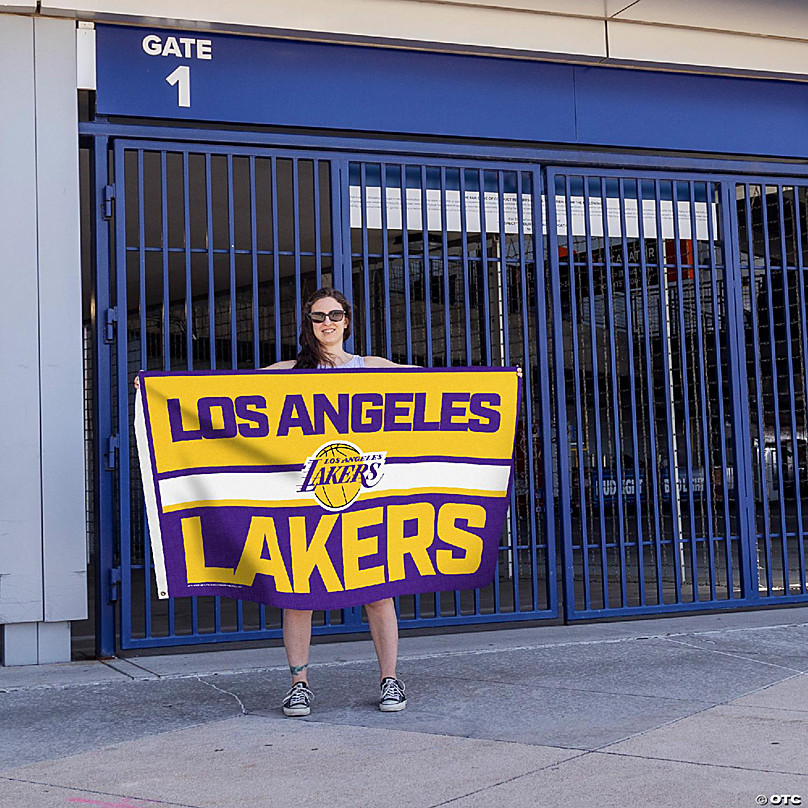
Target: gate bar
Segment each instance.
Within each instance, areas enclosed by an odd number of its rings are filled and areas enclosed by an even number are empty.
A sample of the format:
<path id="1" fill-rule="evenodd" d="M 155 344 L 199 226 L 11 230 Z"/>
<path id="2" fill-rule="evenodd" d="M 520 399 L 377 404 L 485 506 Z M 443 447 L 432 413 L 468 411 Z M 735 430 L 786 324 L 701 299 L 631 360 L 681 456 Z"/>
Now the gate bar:
<path id="1" fill-rule="evenodd" d="M 710 408 L 709 388 L 706 382 L 705 369 L 705 347 L 703 329 L 704 322 L 702 310 L 700 274 L 701 270 L 696 215 L 695 183 L 691 182 L 689 186 L 690 220 L 694 286 L 694 296 L 697 342 L 696 365 L 693 369 L 693 376 L 698 375 L 698 386 L 700 406 L 702 437 L 700 444 L 703 485 L 703 494 L 700 511 L 703 519 L 705 503 L 708 516 L 706 520 L 710 600 L 716 600 L 714 543 L 712 498 L 712 481 L 710 471 L 711 461 L 710 420 L 707 415 Z M 698 546 L 698 537 L 693 534 L 692 561 L 694 568 L 694 600 L 700 600 L 697 579 L 696 557 Z M 705 195 L 707 218 L 711 218 L 710 192 L 711 184 L 705 183 Z M 709 253 L 713 253 L 713 243 L 708 243 Z M 723 393 L 719 388 L 718 393 L 719 401 Z M 720 364 L 720 353 L 716 359 Z M 714 321 L 714 331 L 718 321 Z"/>
<path id="2" fill-rule="evenodd" d="M 168 214 L 167 203 L 167 154 L 164 150 L 160 155 L 160 169 L 161 177 L 160 184 L 161 206 L 161 259 L 163 311 L 163 336 L 162 345 L 164 362 L 167 370 L 171 370 L 170 355 L 170 323 L 169 290 Z"/>
<path id="3" fill-rule="evenodd" d="M 427 193 L 427 176 L 426 165 L 421 165 L 421 188 L 422 202 L 421 206 L 422 218 L 422 238 L 425 308 L 425 344 L 426 360 L 428 368 L 434 366 L 432 339 L 431 284 L 431 265 L 429 239 L 428 204 Z"/>
<path id="4" fill-rule="evenodd" d="M 184 260 L 186 291 L 185 298 L 186 322 L 186 369 L 190 371 L 194 369 L 194 349 L 193 345 L 194 327 L 194 314 L 192 288 L 191 238 L 190 217 L 190 157 L 188 152 L 184 152 L 182 156 L 183 160 L 183 216 Z M 198 630 L 198 601 L 197 596 L 191 596 L 191 619 L 192 633 L 196 634 Z"/>
<path id="5" fill-rule="evenodd" d="M 146 334 L 146 275 L 145 252 L 145 155 L 141 148 L 138 152 L 138 269 L 139 273 L 138 310 L 140 341 L 140 363 L 148 368 L 148 356 Z M 145 636 L 152 636 L 151 594 L 150 589 L 152 562 L 150 554 L 144 545 L 142 566 L 144 576 L 143 589 Z M 121 386 L 124 403 L 123 409 L 119 409 L 119 418 L 124 417 L 124 424 L 129 422 L 128 385 L 128 351 L 126 360 L 119 370 L 119 385 Z M 128 522 L 129 544 L 131 549 L 131 522 Z M 129 477 L 131 466 L 127 463 L 127 481 Z M 145 506 L 141 510 L 141 519 L 145 513 Z M 130 495 L 128 489 L 125 493 L 127 500 Z M 146 525 L 145 536 L 149 533 Z"/>
<path id="6" fill-rule="evenodd" d="M 95 540 L 94 548 L 96 561 L 94 611 L 96 632 L 95 641 L 95 655 L 104 659 L 114 656 L 116 651 L 115 620 L 115 604 L 110 600 L 109 577 L 115 565 L 115 481 L 107 466 L 106 447 L 107 437 L 114 433 L 111 408 L 106 400 L 115 390 L 112 372 L 112 357 L 116 347 L 105 340 L 105 312 L 111 308 L 110 238 L 112 224 L 103 217 L 105 187 L 109 182 L 109 144 L 106 136 L 95 136 L 92 142 L 93 175 L 92 182 L 94 251 L 93 256 L 94 283 L 91 311 L 93 335 L 93 423 L 94 427 L 93 446 L 96 491 L 94 501 L 93 523 Z M 119 317 L 115 337 L 120 342 L 125 324 L 125 310 L 118 307 Z M 123 437 L 119 431 L 119 445 L 123 444 Z M 122 204 L 119 198 L 115 205 Z"/>
<path id="7" fill-rule="evenodd" d="M 663 344 L 668 347 L 663 353 L 666 383 L 663 384 L 666 421 L 672 426 L 667 432 L 668 466 L 668 476 L 672 518 L 671 548 L 675 583 L 675 603 L 682 603 L 682 576 L 680 568 L 676 563 L 677 559 L 682 563 L 681 532 L 681 516 L 679 506 L 678 464 L 675 428 L 676 423 L 673 402 L 672 366 L 671 359 L 671 338 L 669 324 L 669 310 L 665 255 L 661 209 L 661 198 L 660 179 L 654 179 L 654 193 L 657 239 L 657 271 L 659 287 L 660 311 L 660 326 Z"/>
<path id="8" fill-rule="evenodd" d="M 119 446 L 118 480 L 119 530 L 121 578 L 121 600 L 124 605 L 131 602 L 132 593 L 131 582 L 131 553 L 122 551 L 131 544 L 131 521 L 129 487 L 128 392 L 126 388 L 128 373 L 127 345 L 128 341 L 128 310 L 125 272 L 120 269 L 119 263 L 126 265 L 125 246 L 125 225 L 126 198 L 123 192 L 117 202 L 115 230 L 116 268 L 116 303 L 119 313 L 119 323 L 116 347 L 116 375 L 113 381 L 113 389 L 117 407 L 117 424 L 120 437 Z M 122 636 L 129 636 L 131 632 L 131 616 L 128 608 L 120 608 L 120 629 Z M 124 159 L 122 149 L 116 148 L 115 172 L 117 182 L 123 188 Z M 142 155 L 138 150 L 136 154 L 139 186 L 142 187 Z M 143 259 L 139 250 L 138 263 Z M 138 239 L 140 245 L 140 233 L 141 223 L 139 227 Z"/>
<path id="9" fill-rule="evenodd" d="M 624 301 L 626 313 L 626 322 L 629 390 L 632 413 L 637 413 L 635 364 L 634 353 L 634 330 L 631 291 L 632 293 L 630 261 L 628 250 L 628 235 L 626 213 L 625 181 L 623 177 L 618 177 L 618 189 L 621 235 L 621 256 L 623 267 Z M 638 575 L 638 594 L 640 605 L 647 605 L 645 589 L 645 575 L 644 546 L 642 523 L 642 511 L 640 491 L 640 452 L 637 425 L 637 418 L 633 417 L 631 421 L 633 453 L 634 497 Z M 638 207 L 638 221 L 642 220 L 643 213 L 639 204 L 639 195 L 637 195 Z M 639 248 L 644 254 L 645 248 L 644 241 L 640 238 Z M 643 273 L 642 282 L 644 289 L 645 277 Z M 620 493 L 622 503 L 622 485 Z M 647 480 L 642 484 L 647 486 Z"/>
<path id="10" fill-rule="evenodd" d="M 613 418 L 612 438 L 614 442 L 615 470 L 617 485 L 616 497 L 618 512 L 618 544 L 620 556 L 620 589 L 621 607 L 627 607 L 626 543 L 624 516 L 623 476 L 622 463 L 622 422 L 617 415 L 620 411 L 619 400 L 619 380 L 615 339 L 616 333 L 612 276 L 611 247 L 608 216 L 608 203 L 606 179 L 601 175 L 598 184 L 601 202 L 601 216 L 603 232 L 603 256 L 606 285 L 604 312 L 604 326 L 608 332 L 609 346 L 609 361 L 613 377 L 609 384 L 611 391 Z M 601 512 L 604 504 L 603 490 L 601 488 Z M 623 230 L 620 240 L 625 241 L 626 234 Z M 606 539 L 604 535 L 603 539 L 605 547 Z M 604 573 L 608 574 L 608 566 Z M 631 338 L 628 331 L 627 339 Z"/>
<path id="11" fill-rule="evenodd" d="M 296 340 L 301 328 L 301 290 L 300 231 L 299 173 L 299 158 L 293 157 L 291 166 L 292 176 L 292 187 L 293 205 L 292 209 L 295 288 L 294 321 L 295 325 L 294 340 Z M 276 306 L 281 302 L 276 299 Z"/>
<path id="12" fill-rule="evenodd" d="M 739 573 L 743 599 L 752 603 L 760 602 L 757 556 L 757 534 L 753 468 L 755 461 L 753 457 L 749 429 L 751 422 L 748 387 L 748 367 L 742 286 L 743 271 L 739 242 L 736 248 L 732 234 L 740 234 L 737 204 L 737 184 L 733 181 L 721 183 L 723 204 L 721 224 L 724 248 L 732 260 L 727 259 L 727 276 L 735 281 L 727 286 L 732 294 L 727 294 L 727 315 L 730 326 L 729 347 L 729 378 L 732 395 L 732 412 L 731 427 L 736 469 L 736 510 L 739 527 Z M 757 317 L 751 307 L 753 333 L 757 345 Z M 757 351 L 752 351 L 755 367 L 759 368 Z M 749 202 L 747 186 L 744 206 Z M 747 236 L 752 234 L 747 226 Z M 764 509 L 764 519 L 769 519 Z M 747 544 L 742 540 L 747 535 Z M 762 478 L 765 487 L 765 474 Z M 748 255 L 754 255 L 754 249 Z"/>
<path id="13" fill-rule="evenodd" d="M 411 334 L 412 326 L 411 293 L 409 235 L 409 214 L 407 194 L 407 166 L 400 165 L 401 179 L 402 235 L 402 256 L 403 264 L 402 271 L 404 290 L 405 319 L 407 326 L 407 333 Z M 411 336 L 405 340 L 406 352 L 406 364 L 413 364 L 412 347 L 412 341 Z M 414 599 L 416 610 L 420 607 L 419 599 L 416 595 Z"/>
<path id="14" fill-rule="evenodd" d="M 782 265 L 781 269 L 782 275 L 784 302 L 784 317 L 786 333 L 786 357 L 789 373 L 786 381 L 789 396 L 794 483 L 797 513 L 797 523 L 795 532 L 796 542 L 802 556 L 803 551 L 801 538 L 802 534 L 802 512 L 799 467 L 799 458 L 796 425 L 796 412 L 794 390 L 794 370 L 792 353 L 791 312 L 788 267 L 788 257 L 785 230 L 785 212 L 783 200 L 783 185 L 777 184 L 778 214 Z M 784 562 L 784 595 L 790 595 L 790 564 L 786 563 L 788 559 L 788 534 L 787 529 L 782 538 Z M 784 493 L 781 489 L 780 500 L 780 508 L 785 522 Z M 779 460 L 781 467 L 785 457 Z M 798 212 L 795 203 L 794 214 Z M 779 412 L 779 399 L 776 405 Z M 801 247 L 796 245 L 795 251 Z"/>
<path id="15" fill-rule="evenodd" d="M 680 367 L 683 420 L 685 437 L 685 454 L 687 489 L 688 517 L 690 535 L 688 543 L 690 548 L 692 600 L 699 601 L 698 590 L 699 583 L 696 550 L 696 530 L 694 514 L 692 445 L 686 335 L 687 331 L 684 307 L 684 289 L 681 252 L 682 243 L 679 219 L 679 182 L 671 179 L 672 203 L 672 213 L 674 236 L 674 257 L 677 285 L 676 303 L 678 311 L 679 329 L 678 351 L 680 358 Z M 684 538 L 682 534 L 681 509 L 679 524 L 680 530 L 679 543 L 683 584 L 685 580 Z M 677 488 L 675 495 L 680 508 L 678 485 L 678 442 L 675 456 L 677 463 Z M 664 275 L 667 283 L 667 267 Z M 695 243 L 695 233 L 691 233 L 693 239 Z M 692 185 L 692 181 L 687 184 Z"/>
<path id="16" fill-rule="evenodd" d="M 712 209 L 717 195 L 720 201 L 720 188 L 710 182 L 707 195 L 708 211 L 707 218 L 708 240 L 711 246 L 709 252 L 709 269 L 711 282 L 714 350 L 716 357 L 716 384 L 719 392 L 718 399 L 719 420 L 722 425 L 720 444 L 721 471 L 723 483 L 724 537 L 725 560 L 727 579 L 727 598 L 731 600 L 734 595 L 734 584 L 732 554 L 732 534 L 729 504 L 729 480 L 726 448 L 724 394 L 724 386 L 720 332 L 718 326 L 721 319 L 719 307 L 716 276 L 717 268 L 713 246 L 715 238 Z M 728 280 L 731 264 L 725 240 L 722 241 L 723 284 L 726 292 L 729 285 Z M 732 484 L 735 489 L 737 503 L 739 490 L 738 449 L 733 448 L 733 460 L 735 468 Z M 725 299 L 724 308 L 724 320 L 728 323 L 727 309 L 730 304 Z M 730 337 L 728 345 L 733 341 Z M 728 365 L 730 360 L 727 356 Z"/>
<path id="17" fill-rule="evenodd" d="M 500 169 L 497 173 L 499 217 L 499 260 L 498 265 L 499 273 L 498 306 L 500 314 L 501 352 L 500 361 L 503 366 L 509 366 L 510 360 L 509 304 L 508 290 L 509 272 L 507 253 L 507 239 L 505 226 L 504 187 L 504 171 Z M 516 510 L 515 495 L 515 486 L 511 485 L 510 502 L 506 524 L 508 543 L 506 550 L 508 554 L 512 584 L 515 611 L 518 611 L 519 595 L 519 584 L 518 569 L 515 569 L 514 560 L 518 556 L 515 545 L 518 541 L 517 532 L 514 528 L 514 518 Z M 497 613 L 501 612 L 501 600 L 498 593 L 496 604 Z M 499 577 L 500 558 L 498 554 L 497 574 L 495 580 L 498 585 Z M 521 222 L 517 222 L 517 228 L 521 228 Z"/>
<path id="18" fill-rule="evenodd" d="M 806 379 L 808 356 L 808 333 L 806 333 L 806 306 L 804 268 L 802 249 L 802 234 L 799 186 L 794 185 L 795 250 L 796 270 L 798 275 L 799 291 L 799 325 L 802 338 L 802 366 L 803 400 L 808 408 L 808 390 L 806 390 Z M 799 553 L 800 573 L 800 594 L 806 594 L 806 582 L 805 549 L 803 544 L 804 528 L 802 514 L 801 498 L 798 493 L 798 514 L 797 545 Z M 799 460 L 798 445 L 795 443 L 795 467 L 799 478 Z"/>
<path id="19" fill-rule="evenodd" d="M 233 176 L 233 155 L 227 155 L 227 203 L 228 225 L 228 255 L 230 314 L 230 368 L 235 370 L 238 366 L 237 347 L 238 338 L 237 329 L 236 273 L 235 260 L 235 222 Z"/>
<path id="20" fill-rule="evenodd" d="M 580 518 L 581 522 L 581 543 L 584 584 L 583 589 L 584 609 L 588 611 L 592 608 L 589 586 L 589 534 L 586 504 L 587 499 L 583 461 L 583 421 L 580 390 L 580 363 L 579 354 L 577 288 L 575 269 L 575 249 L 572 224 L 570 175 L 564 174 L 567 239 L 567 264 L 569 272 L 570 302 L 573 362 L 573 384 L 576 414 L 576 431 Z M 558 322 L 560 333 L 561 349 L 559 370 L 560 378 L 557 386 L 565 392 L 561 399 L 566 413 L 565 361 L 563 350 L 563 333 L 560 315 L 562 310 L 560 304 L 555 310 L 555 318 Z M 575 612 L 575 594 L 564 601 L 570 618 Z M 569 557 L 568 562 L 571 582 L 574 582 L 573 558 Z M 569 502 L 562 502 L 562 507 L 567 511 L 570 506 Z M 559 266 L 556 246 L 554 259 Z M 548 210 L 553 210 L 555 204 L 548 204 Z M 574 547 L 570 533 L 570 548 Z M 551 232 L 551 240 L 555 235 Z"/>
<path id="21" fill-rule="evenodd" d="M 274 362 L 282 361 L 282 329 L 280 307 L 280 252 L 278 196 L 277 157 L 273 154 L 270 159 L 271 187 L 272 246 L 273 266 L 273 289 L 274 295 L 273 300 L 275 356 Z"/>
<path id="22" fill-rule="evenodd" d="M 314 241 L 315 263 L 315 285 L 317 289 L 322 288 L 322 236 L 321 229 L 322 227 L 320 205 L 320 171 L 321 161 L 315 158 L 312 162 L 313 192 L 313 209 Z M 332 280 L 335 274 L 334 269 L 333 229 L 332 232 Z M 326 618 L 331 617 L 326 611 Z"/>
<path id="23" fill-rule="evenodd" d="M 168 198 L 167 187 L 167 152 L 163 151 L 160 156 L 160 165 L 161 179 L 160 184 L 161 206 L 161 254 L 163 329 L 163 361 L 167 370 L 171 369 L 170 323 L 169 264 Z M 144 591 L 151 595 L 151 556 L 148 547 L 144 546 Z M 167 606 L 168 634 L 173 636 L 175 632 L 174 611 L 174 599 L 169 599 Z"/>
<path id="24" fill-rule="evenodd" d="M 390 297 L 389 280 L 389 268 L 390 264 L 389 253 L 387 198 L 387 164 L 383 162 L 380 165 L 381 226 L 382 230 L 382 272 L 385 322 L 384 329 L 385 357 L 390 358 L 392 354 Z M 406 209 L 402 206 L 402 218 L 406 216 Z M 371 313 L 368 309 L 366 316 L 370 320 Z"/>
<path id="25" fill-rule="evenodd" d="M 483 314 L 485 325 L 483 331 L 482 340 L 485 351 L 483 359 L 486 365 L 490 366 L 493 360 L 491 333 L 490 296 L 488 238 L 486 215 L 484 211 L 485 199 L 485 172 L 481 167 L 478 172 L 481 212 L 480 218 L 481 256 L 482 263 L 481 268 L 482 286 Z"/>
<path id="26" fill-rule="evenodd" d="M 755 372 L 753 380 L 755 388 L 755 393 L 758 435 L 758 462 L 760 478 L 760 496 L 764 504 L 762 508 L 763 522 L 763 541 L 767 594 L 772 595 L 772 576 L 768 503 L 768 487 L 765 464 L 765 433 L 763 423 L 763 408 L 760 404 L 762 398 L 760 392 L 761 364 L 758 350 L 752 350 Z M 750 282 L 750 294 L 752 302 L 750 309 L 754 345 L 760 345 L 757 311 L 754 301 L 756 285 L 755 268 L 754 232 L 751 213 L 750 185 L 747 181 L 744 185 L 744 208 L 747 236 L 747 259 Z M 754 493 L 750 505 L 753 509 L 751 526 L 753 530 L 751 535 L 757 536 L 757 516 L 754 509 Z"/>
<path id="27" fill-rule="evenodd" d="M 258 278 L 257 211 L 255 156 L 249 156 L 249 186 L 250 192 L 249 215 L 250 223 L 251 281 L 252 304 L 251 309 L 252 320 L 253 354 L 252 359 L 253 367 L 257 369 L 261 366 L 260 351 L 259 311 L 258 302 L 259 295 Z"/>
<path id="28" fill-rule="evenodd" d="M 645 235 L 644 212 L 643 179 L 637 178 L 638 232 L 640 244 L 640 258 L 645 364 L 646 391 L 648 398 L 647 408 L 650 415 L 648 419 L 650 448 L 652 455 L 650 468 L 646 467 L 646 473 L 652 484 L 652 492 L 653 522 L 658 606 L 664 605 L 663 572 L 662 558 L 663 552 L 663 525 L 660 504 L 660 484 L 658 464 L 658 445 L 655 414 L 656 408 L 656 399 L 653 381 L 653 357 L 650 332 L 650 312 L 648 290 L 648 282 L 649 278 Z M 655 223 L 657 228 L 656 261 L 658 265 L 663 258 L 660 249 L 658 218 L 655 213 Z M 665 314 L 660 310 L 660 335 Z M 660 288 L 659 305 L 663 306 Z"/>
<path id="29" fill-rule="evenodd" d="M 538 378 L 543 382 L 539 387 L 539 401 L 544 493 L 544 520 L 545 562 L 544 567 L 548 608 L 554 616 L 558 614 L 558 595 L 556 553 L 555 481 L 551 428 L 551 373 L 549 340 L 553 338 L 548 334 L 546 290 L 548 267 L 544 248 L 543 219 L 549 220 L 546 228 L 550 231 L 549 216 L 542 216 L 541 201 L 545 198 L 544 187 L 540 170 L 535 168 L 531 173 L 532 203 L 531 212 L 534 250 L 535 300 L 536 307 Z M 563 428 L 557 424 L 557 435 L 566 434 L 566 418 L 563 418 Z M 566 455 L 560 448 L 560 438 L 556 438 L 557 456 Z M 537 549 L 533 549 L 533 560 L 535 566 Z M 481 186 L 481 204 L 484 197 Z M 559 348 L 563 354 L 563 343 Z"/>
<path id="30" fill-rule="evenodd" d="M 442 280 L 443 292 L 443 307 L 445 358 L 445 367 L 451 367 L 453 363 L 451 337 L 451 309 L 450 304 L 448 238 L 448 231 L 446 167 L 440 166 L 440 198 L 442 261 L 443 276 Z M 436 594 L 436 600 L 440 597 Z"/>
<path id="31" fill-rule="evenodd" d="M 361 222 L 363 289 L 364 331 L 364 349 L 366 354 L 372 354 L 371 339 L 371 323 L 369 281 L 367 212 L 368 208 L 367 201 L 366 166 L 363 162 L 360 166 L 360 196 L 362 209 L 361 214 Z"/>
<path id="32" fill-rule="evenodd" d="M 439 194 L 440 204 L 439 208 L 441 228 L 441 256 L 443 303 L 443 316 L 444 326 L 443 330 L 445 366 L 450 368 L 452 364 L 451 343 L 451 318 L 449 302 L 449 293 L 448 276 L 449 272 L 448 253 L 448 236 L 447 227 L 448 223 L 446 197 L 446 169 L 442 165 L 439 170 Z M 441 592 L 435 591 L 434 596 L 435 617 L 442 617 L 441 600 Z M 495 612 L 499 613 L 499 598 L 497 598 Z M 498 577 L 498 563 L 496 576 Z"/>
<path id="33" fill-rule="evenodd" d="M 460 215 L 463 289 L 464 307 L 465 359 L 465 365 L 472 365 L 471 323 L 469 275 L 469 266 L 467 228 L 465 168 L 459 168 Z M 484 216 L 484 201 L 480 195 L 480 217 Z"/>
<path id="34" fill-rule="evenodd" d="M 525 407 L 525 437 L 528 483 L 528 499 L 530 534 L 531 584 L 533 610 L 539 610 L 537 549 L 538 543 L 538 529 L 535 498 L 536 494 L 532 425 L 533 421 L 533 388 L 531 382 L 531 363 L 528 315 L 527 274 L 525 245 L 523 197 L 523 173 L 520 169 L 517 174 L 517 230 L 519 237 L 520 298 L 523 360 L 523 386 L 526 392 L 523 396 Z M 534 272 L 534 283 L 538 286 L 539 280 L 536 245 L 537 239 L 541 237 L 541 232 L 532 227 L 532 233 Z M 532 211 L 536 208 L 536 196 L 540 205 L 540 195 L 536 194 L 535 186 L 531 183 Z M 519 579 L 519 555 L 517 546 L 515 569 L 515 579 Z M 514 611 L 519 612 L 521 605 L 517 598 Z M 462 208 L 465 207 L 465 196 L 461 190 Z M 545 452 L 552 445 L 548 442 L 545 446 Z M 547 480 L 545 476 L 543 483 L 547 486 Z M 483 201 L 481 195 L 481 211 Z"/>
<path id="35" fill-rule="evenodd" d="M 761 204 L 764 251 L 766 270 L 765 275 L 768 305 L 769 348 L 772 386 L 773 410 L 775 425 L 775 442 L 777 457 L 776 467 L 777 473 L 778 492 L 780 499 L 780 531 L 781 553 L 783 564 L 783 583 L 787 593 L 788 556 L 787 549 L 787 528 L 785 512 L 782 501 L 784 491 L 783 468 L 782 470 L 783 456 L 781 434 L 779 382 L 777 370 L 777 354 L 772 307 L 773 298 L 771 280 L 771 272 L 772 268 L 769 239 L 768 200 L 768 185 L 761 183 Z M 768 510 L 769 504 L 767 500 L 763 505 Z M 765 434 L 763 438 L 765 446 Z"/>
<path id="36" fill-rule="evenodd" d="M 608 571 L 607 530 L 603 505 L 603 450 L 600 401 L 599 361 L 596 349 L 597 333 L 594 281 L 594 266 L 592 258 L 592 236 L 591 231 L 589 177 L 582 176 L 583 187 L 584 223 L 588 296 L 589 316 L 589 330 L 590 359 L 592 363 L 592 397 L 594 404 L 592 413 L 595 427 L 596 462 L 595 467 L 597 476 L 600 506 L 597 510 L 600 526 L 600 534 L 599 538 L 601 571 L 601 586 L 604 609 L 608 609 L 610 602 Z M 568 230 L 572 229 L 572 220 L 568 219 Z M 572 272 L 576 271 L 572 262 Z"/>

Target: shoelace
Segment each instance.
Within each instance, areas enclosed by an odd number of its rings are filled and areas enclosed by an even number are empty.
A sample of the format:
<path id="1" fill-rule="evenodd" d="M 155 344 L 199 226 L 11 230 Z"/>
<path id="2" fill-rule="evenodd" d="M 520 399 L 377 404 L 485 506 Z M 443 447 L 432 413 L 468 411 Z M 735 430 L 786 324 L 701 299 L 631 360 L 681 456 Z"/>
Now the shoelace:
<path id="1" fill-rule="evenodd" d="M 381 700 L 383 701 L 390 700 L 397 701 L 404 698 L 404 693 L 403 686 L 399 686 L 399 680 L 391 679 L 384 682 L 382 689 Z"/>
<path id="2" fill-rule="evenodd" d="M 295 706 L 304 705 L 309 700 L 313 700 L 314 696 L 313 692 L 304 685 L 300 684 L 295 684 L 288 692 L 284 700 L 285 706 Z"/>

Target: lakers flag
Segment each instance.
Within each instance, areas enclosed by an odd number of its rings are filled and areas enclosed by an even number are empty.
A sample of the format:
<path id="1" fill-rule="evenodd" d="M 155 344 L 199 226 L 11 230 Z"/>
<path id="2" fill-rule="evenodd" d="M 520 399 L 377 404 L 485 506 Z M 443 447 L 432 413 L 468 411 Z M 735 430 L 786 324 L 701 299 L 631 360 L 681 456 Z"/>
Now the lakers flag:
<path id="1" fill-rule="evenodd" d="M 136 435 L 159 596 L 222 595 L 295 609 L 331 609 L 371 602 L 388 596 L 483 587 L 492 580 L 513 474 L 512 459 L 520 392 L 516 368 L 400 369 L 185 372 L 142 372 L 136 403 Z"/>

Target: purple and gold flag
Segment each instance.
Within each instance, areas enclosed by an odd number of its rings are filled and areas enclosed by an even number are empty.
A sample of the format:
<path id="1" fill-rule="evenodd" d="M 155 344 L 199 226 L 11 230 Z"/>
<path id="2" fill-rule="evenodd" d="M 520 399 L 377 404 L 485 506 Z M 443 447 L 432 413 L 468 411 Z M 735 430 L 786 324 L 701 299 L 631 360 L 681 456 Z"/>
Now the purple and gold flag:
<path id="1" fill-rule="evenodd" d="M 336 609 L 398 595 L 482 587 L 492 580 L 513 475 L 512 459 L 520 392 L 516 369 L 461 368 L 449 370 L 393 369 L 141 373 L 135 426 L 159 597 L 222 595 L 295 609 Z"/>

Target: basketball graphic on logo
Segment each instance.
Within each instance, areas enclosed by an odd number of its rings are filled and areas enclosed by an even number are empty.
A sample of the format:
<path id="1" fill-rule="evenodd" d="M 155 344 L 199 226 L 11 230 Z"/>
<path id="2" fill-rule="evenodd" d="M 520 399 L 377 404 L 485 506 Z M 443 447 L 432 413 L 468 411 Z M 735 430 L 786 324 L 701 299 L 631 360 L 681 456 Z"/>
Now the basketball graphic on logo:
<path id="1" fill-rule="evenodd" d="M 360 450 L 351 444 L 343 443 L 332 443 L 321 448 L 314 457 L 318 467 L 318 479 L 327 481 L 315 485 L 314 494 L 317 500 L 328 509 L 335 510 L 343 509 L 356 499 L 362 489 L 362 483 L 356 472 L 357 468 L 356 464 L 362 457 Z"/>

